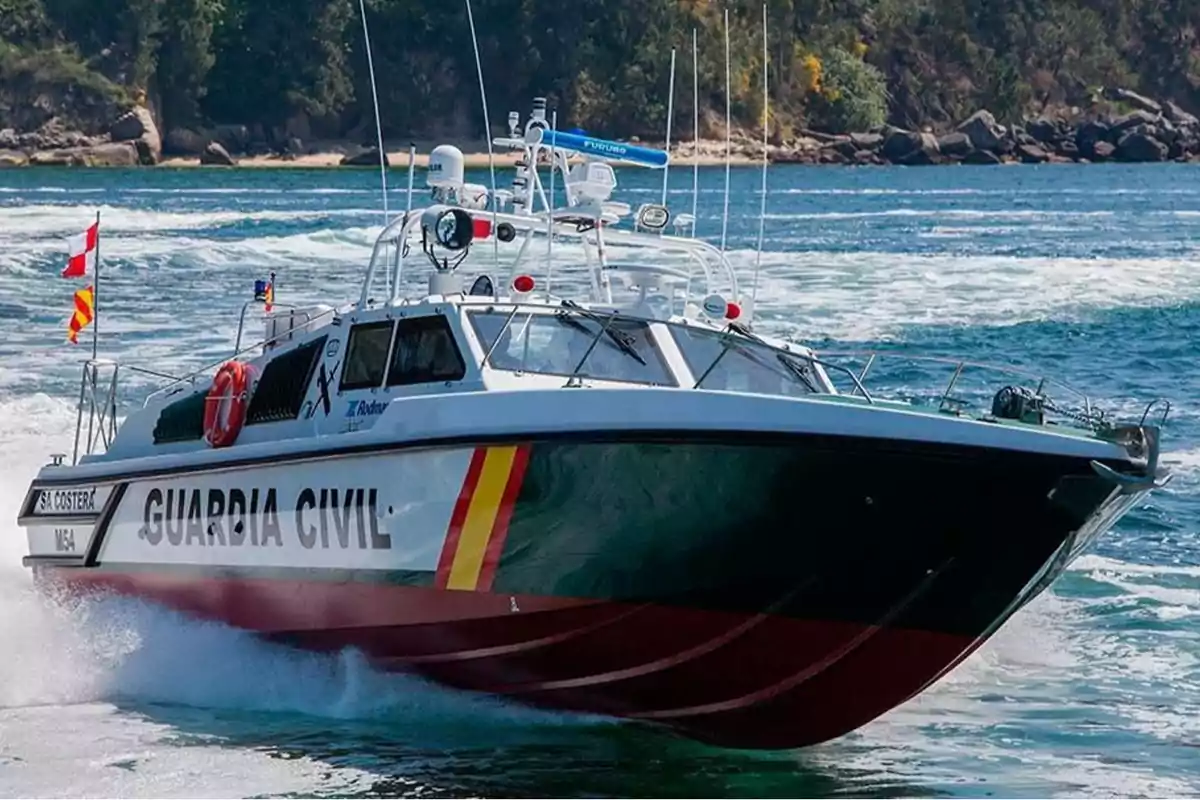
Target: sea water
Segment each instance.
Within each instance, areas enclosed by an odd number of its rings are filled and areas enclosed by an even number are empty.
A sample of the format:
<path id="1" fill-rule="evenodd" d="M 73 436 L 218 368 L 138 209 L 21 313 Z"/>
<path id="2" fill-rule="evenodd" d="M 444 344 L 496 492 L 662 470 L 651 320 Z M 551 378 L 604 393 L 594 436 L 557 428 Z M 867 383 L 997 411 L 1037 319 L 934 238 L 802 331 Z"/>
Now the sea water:
<path id="1" fill-rule="evenodd" d="M 220 360 L 232 350 L 239 313 L 259 280 L 274 270 L 280 303 L 352 301 L 383 217 L 376 174 L 368 170 L 18 170 L 0 175 L 0 794 L 43 797 L 494 795 L 813 796 L 823 795 L 1174 796 L 1200 793 L 1200 263 L 1200 169 L 1191 166 L 1049 165 L 999 168 L 773 168 L 763 255 L 756 258 L 759 171 L 733 169 L 728 254 L 748 294 L 758 262 L 758 319 L 763 328 L 829 349 L 901 349 L 1012 365 L 1079 384 L 1116 413 L 1139 416 L 1146 402 L 1163 395 L 1174 403 L 1162 440 L 1176 480 L 1144 501 L 1045 594 L 1008 623 L 988 644 L 928 691 L 849 736 L 802 752 L 757 754 L 712 749 L 626 722 L 532 711 L 375 672 L 354 654 L 316 655 L 265 643 L 239 631 L 131 600 L 73 603 L 39 597 L 20 561 L 26 543 L 14 522 L 28 483 L 51 453 L 71 451 L 81 359 L 90 351 L 90 328 L 73 347 L 64 340 L 76 282 L 60 278 L 68 236 L 82 231 L 101 211 L 100 353 L 176 375 Z M 954 367 L 872 367 L 872 387 L 935 404 Z M 701 169 L 698 235 L 719 243 L 724 170 Z M 619 195 L 633 204 L 658 201 L 662 174 L 619 170 Z M 985 408 L 1005 376 L 967 371 L 956 393 Z M 691 168 L 671 171 L 670 206 L 691 211 Z M 131 408 L 151 383 L 130 373 L 122 383 L 122 407 Z M 560 292 L 585 280 L 560 268 L 554 280 Z M 403 208 L 404 191 L 392 189 L 389 207 Z M 250 334 L 260 333 L 259 311 L 250 310 Z"/>

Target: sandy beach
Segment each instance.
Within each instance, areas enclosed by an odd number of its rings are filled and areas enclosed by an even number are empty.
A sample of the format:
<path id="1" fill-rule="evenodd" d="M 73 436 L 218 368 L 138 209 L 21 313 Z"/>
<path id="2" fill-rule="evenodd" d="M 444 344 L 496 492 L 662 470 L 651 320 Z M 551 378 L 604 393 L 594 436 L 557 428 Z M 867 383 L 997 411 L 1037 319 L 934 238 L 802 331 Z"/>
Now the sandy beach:
<path id="1" fill-rule="evenodd" d="M 318 168 L 339 167 L 345 154 L 336 150 L 330 150 L 295 156 L 270 155 L 237 157 L 237 167 L 268 168 Z M 693 145 L 690 141 L 671 148 L 671 164 L 675 166 L 698 164 L 702 166 L 719 166 L 725 163 L 723 141 L 701 140 L 698 157 L 692 155 Z M 465 167 L 472 169 L 487 168 L 489 157 L 483 142 L 473 142 L 466 146 L 455 142 L 464 152 Z M 761 156 L 747 156 L 742 146 L 735 141 L 730 159 L 732 165 L 761 164 Z M 199 157 L 165 157 L 159 167 L 201 167 Z M 408 168 L 409 150 L 388 148 L 388 161 L 391 168 Z M 497 167 L 511 168 L 522 154 L 510 151 L 495 151 L 494 162 Z M 429 151 L 440 142 L 417 143 L 416 167 L 427 167 Z M 662 143 L 646 143 L 645 146 L 662 148 Z"/>

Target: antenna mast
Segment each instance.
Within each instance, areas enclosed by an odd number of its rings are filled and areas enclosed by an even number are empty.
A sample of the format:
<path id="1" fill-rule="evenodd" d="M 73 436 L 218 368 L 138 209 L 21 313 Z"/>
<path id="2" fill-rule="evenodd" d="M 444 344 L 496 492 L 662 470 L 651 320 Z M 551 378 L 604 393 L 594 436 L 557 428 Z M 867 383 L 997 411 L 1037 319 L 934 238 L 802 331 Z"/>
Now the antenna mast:
<path id="1" fill-rule="evenodd" d="M 765 219 L 767 195 L 768 144 L 769 118 L 768 69 L 767 6 L 765 2 L 762 7 L 763 55 L 763 153 L 760 216 L 757 247 L 750 308 L 747 317 L 748 324 L 753 318 L 755 310 L 764 239 Z"/>
<path id="2" fill-rule="evenodd" d="M 698 98 L 698 85 L 699 81 L 698 66 L 697 33 L 695 26 L 692 31 L 693 57 L 693 126 L 694 136 L 693 161 L 692 236 L 696 237 L 698 222 L 697 214 L 698 192 L 699 156 Z"/>
<path id="3" fill-rule="evenodd" d="M 496 183 L 494 157 L 485 87 L 476 32 L 471 5 L 471 0 L 465 0 L 466 7 L 478 77 L 481 102 L 485 126 L 485 137 L 487 149 L 490 178 L 490 195 L 489 202 L 492 212 L 492 235 L 495 265 L 499 268 L 499 241 L 496 232 L 498 222 L 497 213 Z M 533 168 L 536 172 L 536 163 Z"/>
<path id="4" fill-rule="evenodd" d="M 668 106 L 666 124 L 666 132 L 665 149 L 669 154 L 670 148 L 674 93 L 676 61 L 676 49 L 672 48 L 671 54 L 669 87 Z M 663 170 L 663 180 L 661 204 L 665 207 L 667 203 L 669 168 L 669 160 Z"/>
<path id="5" fill-rule="evenodd" d="M 371 46 L 365 8 L 365 0 L 359 0 L 360 14 L 362 21 L 374 110 L 380 166 L 384 221 L 385 228 L 389 221 L 386 173 L 386 156 L 382 134 L 379 107 Z"/>
<path id="6" fill-rule="evenodd" d="M 721 252 L 725 251 L 726 245 L 730 184 L 731 134 L 731 99 L 729 20 L 729 11 L 727 7 L 724 12 L 725 60 L 725 84 L 726 118 L 725 179 L 724 204 L 721 237 Z"/>

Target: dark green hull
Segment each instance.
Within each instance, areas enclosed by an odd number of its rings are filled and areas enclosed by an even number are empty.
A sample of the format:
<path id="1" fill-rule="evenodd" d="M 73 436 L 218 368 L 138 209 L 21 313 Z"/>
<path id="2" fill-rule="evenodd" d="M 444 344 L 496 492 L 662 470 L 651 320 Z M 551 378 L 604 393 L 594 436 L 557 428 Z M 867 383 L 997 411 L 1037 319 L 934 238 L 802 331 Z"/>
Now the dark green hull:
<path id="1" fill-rule="evenodd" d="M 1070 558 L 1128 508 L 1137 495 L 1120 495 L 1081 458 L 946 445 L 844 437 L 689 435 L 687 441 L 643 434 L 631 438 L 569 437 L 478 446 L 456 513 L 457 523 L 437 572 L 392 573 L 384 577 L 298 571 L 122 571 L 107 568 L 61 570 L 71 582 L 115 587 L 316 649 L 360 646 L 385 667 L 417 671 L 450 685 L 508 695 L 531 704 L 627 716 L 660 722 L 699 739 L 739 747 L 792 747 L 813 744 L 848 732 L 903 702 L 953 667 L 1058 575 Z M 469 575 L 457 560 L 473 537 L 472 505 L 490 479 L 500 501 L 479 540 L 480 564 Z M 502 469 L 485 465 L 488 453 L 508 446 Z"/>

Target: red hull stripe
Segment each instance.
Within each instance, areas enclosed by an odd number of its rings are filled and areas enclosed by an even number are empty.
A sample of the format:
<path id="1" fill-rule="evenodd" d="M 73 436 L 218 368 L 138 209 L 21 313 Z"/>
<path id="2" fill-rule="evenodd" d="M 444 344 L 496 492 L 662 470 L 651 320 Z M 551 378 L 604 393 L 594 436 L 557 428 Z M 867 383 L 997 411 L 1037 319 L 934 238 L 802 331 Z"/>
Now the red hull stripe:
<path id="1" fill-rule="evenodd" d="M 818 619 L 801 619 L 690 608 L 604 602 L 384 584 L 193 577 L 148 573 L 106 573 L 99 569 L 62 569 L 52 573 L 80 590 L 117 590 L 317 650 L 336 651 L 352 645 L 379 666 L 417 672 L 444 685 L 507 696 L 530 705 L 656 721 L 710 743 L 743 748 L 795 748 L 824 741 L 852 730 L 903 702 L 979 642 L 964 636 Z"/>
<path id="2" fill-rule="evenodd" d="M 454 508 L 436 573 L 435 586 L 442 589 L 473 591 L 489 591 L 498 567 L 514 506 L 519 495 L 528 461 L 530 446 L 480 446 L 473 453 L 461 491 Z"/>
<path id="3" fill-rule="evenodd" d="M 447 534 L 440 557 L 435 578 L 435 586 L 440 589 L 446 588 L 466 517 L 481 473 L 487 449 L 482 447 L 474 450 L 461 490 L 451 516 Z"/>

